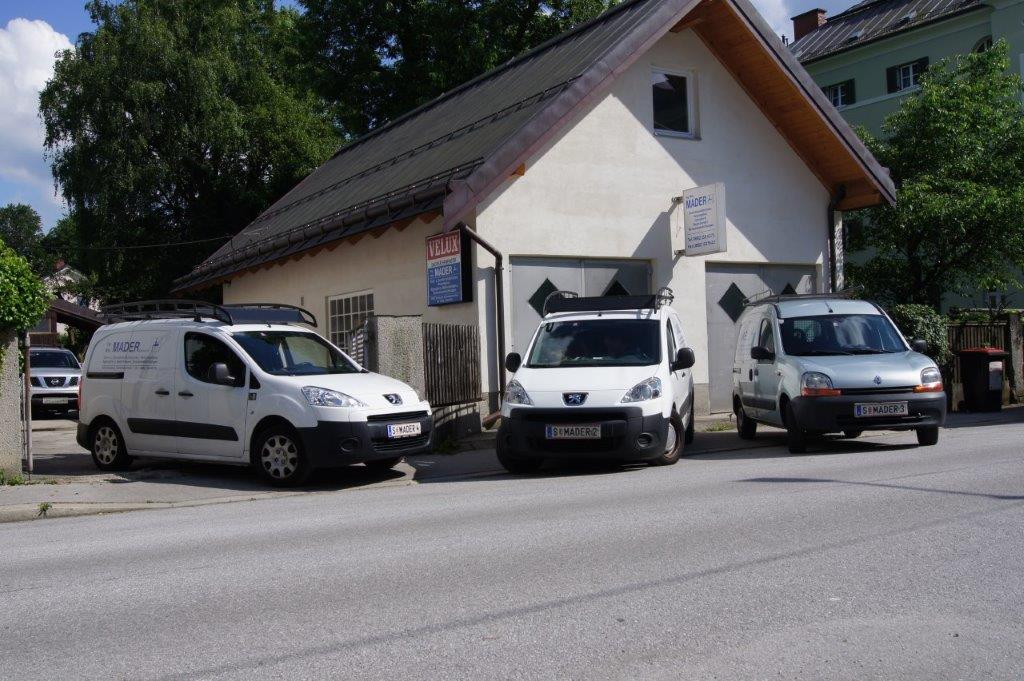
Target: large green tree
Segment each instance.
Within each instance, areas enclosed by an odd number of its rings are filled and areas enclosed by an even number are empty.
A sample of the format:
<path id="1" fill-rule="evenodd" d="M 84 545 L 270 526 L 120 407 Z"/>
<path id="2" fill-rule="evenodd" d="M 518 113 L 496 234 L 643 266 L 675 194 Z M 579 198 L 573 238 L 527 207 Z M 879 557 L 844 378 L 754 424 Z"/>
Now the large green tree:
<path id="1" fill-rule="evenodd" d="M 0 208 L 0 241 L 6 244 L 9 249 L 29 262 L 34 270 L 38 273 L 42 267 L 43 262 L 46 258 L 43 248 L 43 234 L 41 230 L 41 217 L 30 205 L 12 203 Z"/>
<path id="2" fill-rule="evenodd" d="M 938 307 L 945 292 L 966 293 L 988 288 L 1001 288 L 1017 283 L 1024 260 L 1024 124 L 1021 105 L 1022 81 L 1008 70 L 1007 46 L 1002 40 L 987 52 L 960 56 L 937 63 L 922 77 L 920 92 L 905 99 L 898 110 L 883 125 L 884 140 L 868 138 L 868 145 L 882 164 L 890 168 L 898 189 L 897 206 L 873 208 L 852 223 L 850 248 L 872 254 L 865 264 L 847 266 L 851 281 L 865 285 L 870 295 L 885 300 L 920 303 Z"/>
<path id="3" fill-rule="evenodd" d="M 59 56 L 54 75 L 41 94 L 41 110 L 54 176 L 69 204 L 72 221 L 61 235 L 62 243 L 77 242 L 82 267 L 96 275 L 99 295 L 111 300 L 166 294 L 173 277 L 181 276 L 332 153 L 339 140 L 320 103 L 303 85 L 309 82 L 299 61 L 298 13 L 276 8 L 271 0 L 93 0 L 86 6 L 96 30 L 81 35 L 75 47 Z M 196 241 L 201 243 L 154 249 L 140 246 Z"/>
<path id="4" fill-rule="evenodd" d="M 599 14 L 618 0 L 299 0 L 305 11 L 302 18 L 305 53 L 317 91 L 330 108 L 336 125 L 347 138 L 354 137 L 398 116 L 580 22 Z"/>

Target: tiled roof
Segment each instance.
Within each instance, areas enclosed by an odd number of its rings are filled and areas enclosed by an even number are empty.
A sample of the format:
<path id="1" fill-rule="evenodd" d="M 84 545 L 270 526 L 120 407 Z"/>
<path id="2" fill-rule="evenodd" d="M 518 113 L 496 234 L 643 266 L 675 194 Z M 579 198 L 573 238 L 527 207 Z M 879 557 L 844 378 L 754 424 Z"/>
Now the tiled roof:
<path id="1" fill-rule="evenodd" d="M 824 24 L 790 45 L 791 51 L 798 60 L 805 63 L 928 23 L 985 7 L 981 0 L 866 0 L 831 18 Z"/>

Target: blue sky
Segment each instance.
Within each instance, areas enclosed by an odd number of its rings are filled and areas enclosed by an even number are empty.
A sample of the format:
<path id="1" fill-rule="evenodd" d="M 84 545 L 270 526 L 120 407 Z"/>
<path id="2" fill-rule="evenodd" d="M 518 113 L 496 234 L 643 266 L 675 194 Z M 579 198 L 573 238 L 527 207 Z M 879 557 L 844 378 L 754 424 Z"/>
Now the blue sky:
<path id="1" fill-rule="evenodd" d="M 12 202 L 29 203 L 42 215 L 44 229 L 50 229 L 64 212 L 63 200 L 56 194 L 42 147 L 43 135 L 37 114 L 38 93 L 52 73 L 54 54 L 61 49 L 69 48 L 78 35 L 92 28 L 82 0 L 0 0 L 0 102 L 5 103 L 0 109 L 0 206 Z M 817 6 L 833 14 L 853 4 L 856 0 L 827 0 L 821 3 L 810 0 L 752 0 L 775 30 L 791 33 L 789 17 Z M 282 0 L 287 4 L 295 4 L 295 0 Z"/>

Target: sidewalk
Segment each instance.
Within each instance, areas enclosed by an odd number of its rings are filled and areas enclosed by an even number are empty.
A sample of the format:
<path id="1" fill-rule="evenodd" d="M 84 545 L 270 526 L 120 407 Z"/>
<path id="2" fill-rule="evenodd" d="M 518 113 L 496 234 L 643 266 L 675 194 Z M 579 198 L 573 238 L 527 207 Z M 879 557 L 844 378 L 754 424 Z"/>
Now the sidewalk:
<path id="1" fill-rule="evenodd" d="M 308 494 L 323 494 L 499 475 L 505 474 L 494 453 L 494 432 L 485 432 L 462 443 L 460 450 L 452 454 L 434 454 L 412 457 L 391 471 L 381 472 L 358 466 L 318 473 L 315 484 L 296 490 L 279 490 L 267 487 L 248 468 L 161 460 L 137 460 L 130 471 L 115 474 L 100 472 L 94 466 L 88 453 L 74 442 L 75 427 L 73 421 L 37 421 L 33 430 L 36 471 L 28 485 L 0 487 L 0 523 L 40 518 L 41 505 L 46 505 L 46 518 L 248 501 Z M 734 422 L 726 415 L 697 418 L 695 443 L 686 449 L 686 457 L 699 460 L 731 452 L 741 452 L 784 445 L 784 430 L 759 426 L 757 440 L 745 442 L 736 435 Z M 994 414 L 951 414 L 946 427 L 955 428 L 1024 421 L 1024 408 L 1014 407 Z M 864 434 L 865 440 L 888 434 L 884 431 Z"/>

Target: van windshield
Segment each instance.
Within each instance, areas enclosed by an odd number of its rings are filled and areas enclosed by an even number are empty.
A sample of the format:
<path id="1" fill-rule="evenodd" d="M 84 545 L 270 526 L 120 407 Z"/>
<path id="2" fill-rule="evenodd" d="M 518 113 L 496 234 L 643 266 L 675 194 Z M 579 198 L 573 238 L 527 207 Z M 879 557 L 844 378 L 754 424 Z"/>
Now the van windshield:
<path id="1" fill-rule="evenodd" d="M 851 314 L 793 318 L 782 320 L 780 324 L 782 343 L 786 354 L 796 356 L 880 354 L 906 352 L 907 348 L 893 325 L 885 316 L 872 314 Z"/>
<path id="2" fill-rule="evenodd" d="M 614 319 L 597 320 L 577 320 L 544 323 L 541 327 L 531 352 L 527 366 L 534 368 L 547 368 L 577 366 L 646 366 L 660 363 L 659 325 L 656 320 Z"/>
<path id="3" fill-rule="evenodd" d="M 250 331 L 233 333 L 232 336 L 251 358 L 266 372 L 273 375 L 285 375 L 289 376 L 356 373 L 361 370 L 344 355 L 315 334 L 296 331 L 269 331 Z"/>

